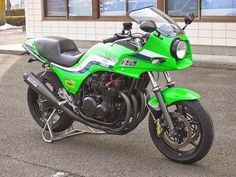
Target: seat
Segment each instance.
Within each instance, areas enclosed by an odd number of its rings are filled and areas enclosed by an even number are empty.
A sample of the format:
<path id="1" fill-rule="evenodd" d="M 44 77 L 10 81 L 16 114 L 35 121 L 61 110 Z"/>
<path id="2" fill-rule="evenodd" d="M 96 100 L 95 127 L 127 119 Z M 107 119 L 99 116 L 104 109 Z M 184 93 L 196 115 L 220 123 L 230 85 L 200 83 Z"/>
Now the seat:
<path id="1" fill-rule="evenodd" d="M 73 41 L 69 39 L 61 37 L 44 37 L 36 39 L 36 46 L 39 53 L 41 55 L 50 61 L 62 66 L 69 67 L 77 63 L 83 55 L 85 53 L 81 53 L 78 49 Z"/>

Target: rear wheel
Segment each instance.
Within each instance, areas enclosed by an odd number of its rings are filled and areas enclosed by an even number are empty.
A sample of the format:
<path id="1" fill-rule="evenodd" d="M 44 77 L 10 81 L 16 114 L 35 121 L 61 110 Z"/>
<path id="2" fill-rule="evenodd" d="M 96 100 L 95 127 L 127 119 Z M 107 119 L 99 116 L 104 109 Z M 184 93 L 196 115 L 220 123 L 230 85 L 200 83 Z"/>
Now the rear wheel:
<path id="1" fill-rule="evenodd" d="M 211 147 L 213 140 L 214 135 L 213 128 L 213 124 L 211 119 L 208 113 L 204 110 L 199 101 L 196 100 L 192 101 L 181 101 L 173 103 L 172 105 L 168 107 L 172 121 L 176 131 L 176 135 L 173 137 L 169 135 L 168 127 L 162 118 L 155 118 L 150 113 L 149 122 L 149 128 L 152 139 L 154 143 L 159 150 L 163 154 L 168 158 L 174 161 L 181 163 L 190 164 L 196 162 L 200 160 L 207 154 Z"/>
<path id="2" fill-rule="evenodd" d="M 28 89 L 27 96 L 28 106 L 31 114 L 33 118 L 39 126 L 43 128 L 45 124 L 47 119 L 48 119 L 52 112 L 55 108 L 51 103 L 42 96 L 37 93 L 29 87 Z M 54 132 L 60 132 L 65 130 L 71 126 L 73 122 L 73 120 L 60 110 L 57 109 L 56 113 L 54 115 L 52 122 L 52 128 Z M 42 72 L 38 74 L 37 74 L 41 79 L 43 83 L 45 83 L 48 88 L 57 96 L 58 89 L 62 87 L 60 82 L 56 75 L 52 72 L 48 72 L 42 76 Z"/>

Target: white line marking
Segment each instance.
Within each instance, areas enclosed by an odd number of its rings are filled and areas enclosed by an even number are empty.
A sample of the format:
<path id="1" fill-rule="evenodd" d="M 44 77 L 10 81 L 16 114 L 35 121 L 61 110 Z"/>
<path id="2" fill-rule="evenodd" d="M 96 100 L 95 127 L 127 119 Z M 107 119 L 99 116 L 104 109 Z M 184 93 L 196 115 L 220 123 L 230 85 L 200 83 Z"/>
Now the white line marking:
<path id="1" fill-rule="evenodd" d="M 107 65 L 114 66 L 116 63 L 116 61 L 113 61 L 109 59 L 96 55 L 91 55 L 83 61 L 80 65 L 74 68 L 60 66 L 60 65 L 53 63 L 52 64 L 57 67 L 68 71 L 72 71 L 76 72 L 81 70 L 85 68 L 86 67 L 88 63 L 93 62 L 91 61 L 99 62 L 105 66 L 109 66 Z"/>
<path id="2" fill-rule="evenodd" d="M 153 52 L 149 50 L 143 49 L 144 50 L 140 51 L 140 54 L 147 56 L 151 58 L 160 57 L 166 58 L 166 56 Z"/>

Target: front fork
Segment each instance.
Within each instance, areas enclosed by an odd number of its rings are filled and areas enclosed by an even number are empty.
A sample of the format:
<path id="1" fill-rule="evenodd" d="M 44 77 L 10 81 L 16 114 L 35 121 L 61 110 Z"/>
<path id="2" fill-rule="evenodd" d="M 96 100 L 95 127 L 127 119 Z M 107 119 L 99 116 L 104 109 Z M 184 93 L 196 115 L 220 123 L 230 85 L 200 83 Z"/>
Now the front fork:
<path id="1" fill-rule="evenodd" d="M 176 133 L 175 129 L 172 122 L 171 118 L 166 105 L 164 101 L 163 97 L 161 93 L 161 87 L 159 86 L 158 85 L 152 73 L 150 72 L 148 72 L 148 75 L 152 84 L 153 88 L 152 90 L 155 95 L 157 98 L 159 102 L 161 111 L 162 111 L 164 118 L 169 128 L 169 132 L 171 136 L 174 136 Z M 172 81 L 168 72 L 163 72 L 164 75 L 167 82 L 167 86 L 169 87 L 173 87 L 174 86 L 174 82 Z"/>

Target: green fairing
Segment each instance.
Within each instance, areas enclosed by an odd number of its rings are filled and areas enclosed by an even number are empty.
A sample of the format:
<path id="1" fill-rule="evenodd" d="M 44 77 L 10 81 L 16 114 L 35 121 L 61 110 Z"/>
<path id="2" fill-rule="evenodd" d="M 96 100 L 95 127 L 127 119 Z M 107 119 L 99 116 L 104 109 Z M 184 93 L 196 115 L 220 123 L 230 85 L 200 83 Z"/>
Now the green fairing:
<path id="1" fill-rule="evenodd" d="M 116 44 L 109 43 L 105 44 L 101 43 L 97 44 L 88 50 L 79 61 L 78 63 L 68 69 L 79 67 L 88 57 L 94 56 L 96 61 L 96 56 L 99 56 L 110 59 L 115 59 L 116 61 L 115 65 L 111 68 L 94 64 L 90 67 L 83 73 L 72 73 L 62 69 L 52 64 L 51 63 L 50 69 L 54 71 L 58 76 L 62 83 L 65 88 L 66 89 L 73 94 L 77 93 L 85 79 L 86 78 L 93 73 L 99 71 L 103 71 L 112 72 L 128 76 L 134 78 L 139 78 L 142 73 L 150 71 L 155 71 L 157 72 L 183 69 L 192 65 L 192 57 L 191 48 L 188 40 L 185 34 L 180 35 L 172 38 L 162 35 L 158 36 L 157 32 L 153 32 L 146 43 L 142 48 L 137 51 L 134 51 L 123 46 Z M 170 51 L 170 47 L 172 43 L 176 38 L 186 41 L 188 49 L 186 57 L 182 60 L 177 60 L 172 56 Z M 162 55 L 165 60 L 165 62 L 157 64 L 152 64 L 151 60 L 145 60 L 138 58 L 136 58 L 132 55 L 138 54 L 143 50 L 147 50 L 157 54 Z M 40 55 L 36 47 L 34 40 L 30 40 L 26 42 L 26 43 L 36 55 L 40 57 L 42 62 L 46 62 L 46 59 Z M 137 62 L 135 66 L 126 65 L 122 65 L 123 59 Z"/>
<path id="2" fill-rule="evenodd" d="M 175 37 L 169 37 L 162 35 L 159 36 L 161 37 L 156 37 L 158 36 L 157 32 L 152 32 L 149 39 L 146 43 L 143 48 L 162 55 L 166 57 L 166 61 L 165 62 L 160 64 L 154 65 L 150 63 L 150 67 L 147 67 L 145 71 L 145 72 L 150 71 L 165 71 L 178 70 L 186 68 L 191 66 L 192 64 L 192 53 L 190 44 L 185 34 L 180 35 Z M 185 58 L 181 60 L 175 60 L 177 59 L 173 57 L 170 51 L 170 47 L 172 43 L 175 39 L 181 39 L 181 40 L 186 42 L 187 44 L 187 53 Z"/>
<path id="3" fill-rule="evenodd" d="M 193 91 L 187 89 L 181 88 L 171 87 L 173 88 L 167 88 L 161 91 L 163 97 L 165 102 L 167 105 L 171 105 L 173 103 L 177 101 L 192 100 L 198 100 L 202 97 L 199 94 Z M 149 99 L 148 103 L 151 107 L 155 108 L 159 107 L 159 102 L 157 100 L 156 96 L 154 96 Z"/>

